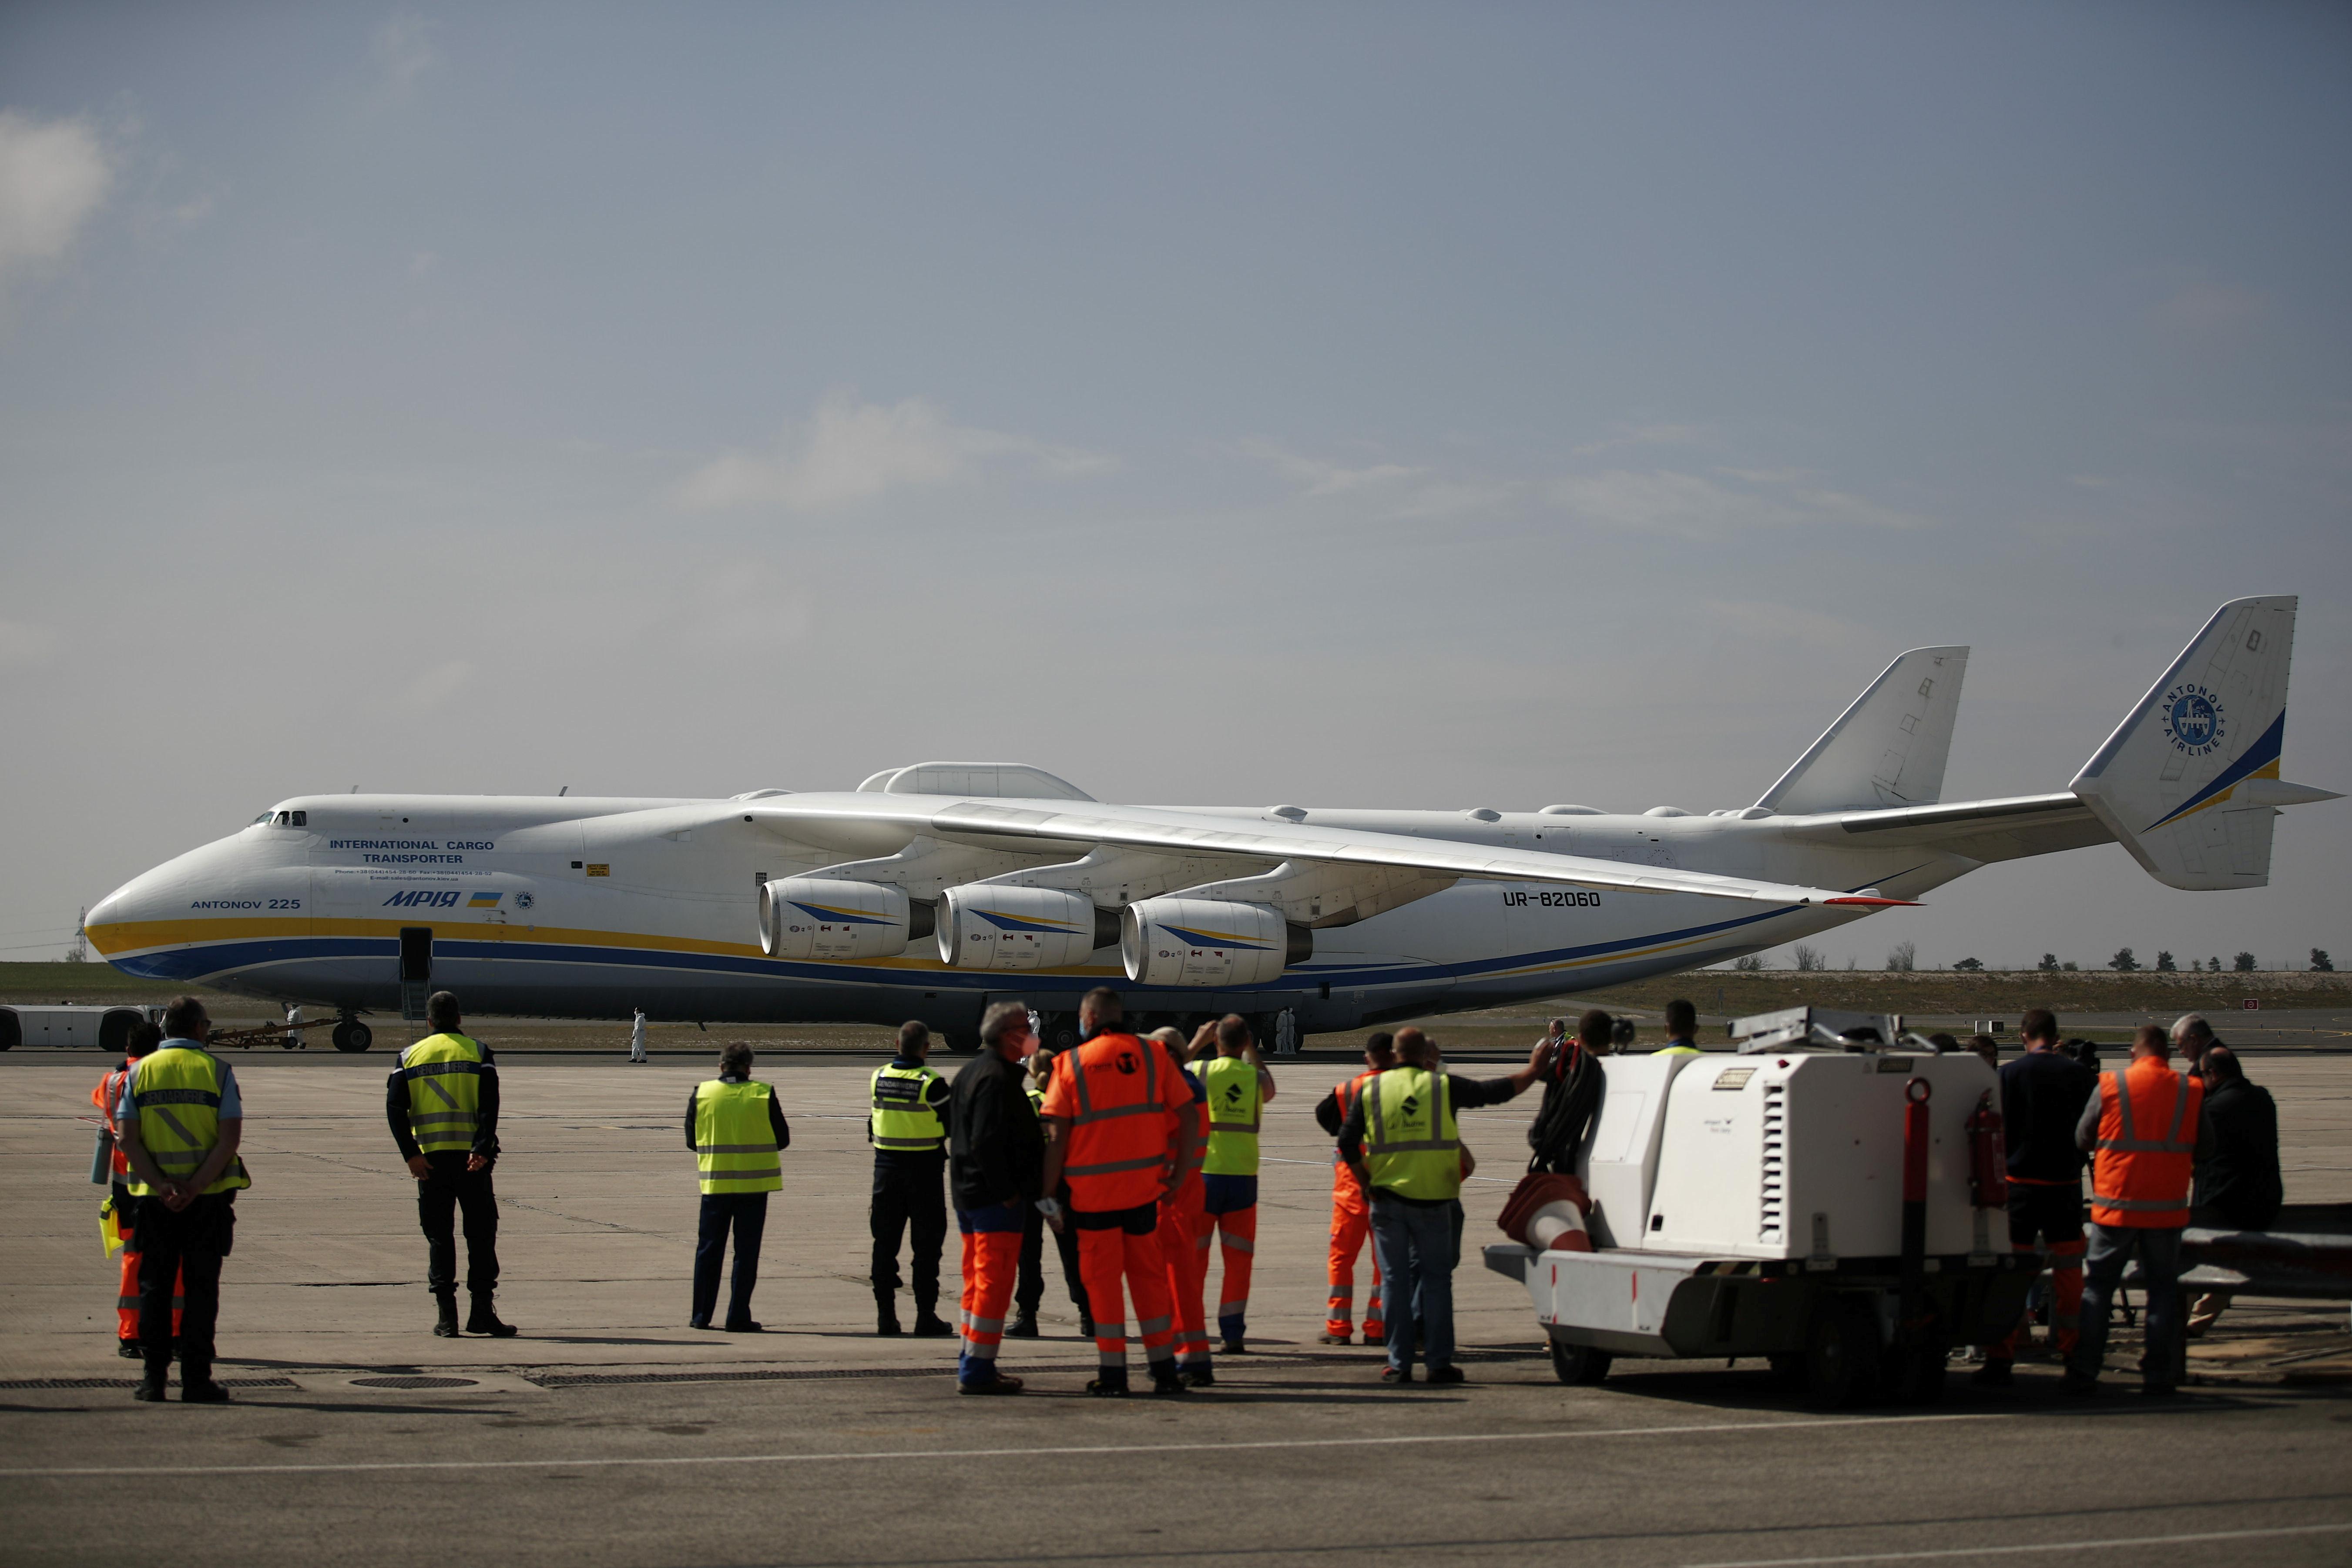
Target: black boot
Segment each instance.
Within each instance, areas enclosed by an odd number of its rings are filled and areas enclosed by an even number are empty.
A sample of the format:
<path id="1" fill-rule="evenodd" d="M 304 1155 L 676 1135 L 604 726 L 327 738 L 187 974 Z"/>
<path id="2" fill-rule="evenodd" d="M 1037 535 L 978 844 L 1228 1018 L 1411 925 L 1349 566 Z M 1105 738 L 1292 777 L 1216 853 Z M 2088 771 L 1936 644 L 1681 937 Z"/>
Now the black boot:
<path id="1" fill-rule="evenodd" d="M 911 1333 L 917 1337 L 952 1337 L 958 1331 L 936 1314 L 936 1301 L 929 1302 L 919 1302 L 917 1317 Z"/>
<path id="2" fill-rule="evenodd" d="M 902 1331 L 895 1308 L 895 1294 L 877 1292 L 876 1296 L 877 1321 L 877 1334 L 887 1336 L 899 1335 Z"/>
<path id="3" fill-rule="evenodd" d="M 466 1324 L 466 1332 L 499 1338 L 510 1338 L 519 1334 L 519 1328 L 499 1321 L 493 1309 L 490 1292 L 471 1292 L 469 1311 Z"/>
<path id="4" fill-rule="evenodd" d="M 454 1291 L 435 1293 L 437 1317 L 433 1332 L 436 1337 L 452 1338 L 459 1337 L 460 1333 Z"/>
<path id="5" fill-rule="evenodd" d="M 1041 1335 L 1033 1312 L 1021 1312 L 1007 1326 L 1004 1332 L 1005 1338 L 1037 1338 Z"/>
<path id="6" fill-rule="evenodd" d="M 194 1365 L 184 1363 L 182 1369 L 182 1403 L 223 1404 L 230 1402 L 231 1396 L 226 1389 L 212 1378 L 209 1365 Z"/>

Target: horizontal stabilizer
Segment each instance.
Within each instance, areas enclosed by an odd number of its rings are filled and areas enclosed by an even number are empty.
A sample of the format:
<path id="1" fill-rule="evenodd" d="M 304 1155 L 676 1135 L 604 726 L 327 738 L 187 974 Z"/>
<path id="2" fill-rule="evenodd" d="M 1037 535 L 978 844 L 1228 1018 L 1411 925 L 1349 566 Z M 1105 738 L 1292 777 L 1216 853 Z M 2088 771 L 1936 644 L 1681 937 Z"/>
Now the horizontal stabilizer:
<path id="1" fill-rule="evenodd" d="M 2271 595 L 2226 602 L 2076 776 L 2071 787 L 2152 876 L 2170 886 L 2200 890 L 2263 886 L 2267 883 L 2276 809 L 2283 804 L 2327 797 L 2328 792 L 2279 782 L 2296 597 Z"/>
<path id="2" fill-rule="evenodd" d="M 1874 681 L 1757 802 L 1758 806 L 1783 815 L 1908 806 L 1937 802 L 1940 796 L 1969 650 L 1966 647 L 1932 647 L 1905 652 Z"/>

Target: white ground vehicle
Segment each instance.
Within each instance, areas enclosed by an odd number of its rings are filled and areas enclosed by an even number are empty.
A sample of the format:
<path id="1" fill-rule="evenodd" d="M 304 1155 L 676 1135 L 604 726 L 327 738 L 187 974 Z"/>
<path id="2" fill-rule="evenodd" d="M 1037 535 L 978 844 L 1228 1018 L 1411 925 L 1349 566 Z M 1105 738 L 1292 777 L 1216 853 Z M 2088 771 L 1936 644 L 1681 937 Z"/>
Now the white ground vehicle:
<path id="1" fill-rule="evenodd" d="M 37 1047 L 95 1048 L 117 1053 L 123 1051 L 131 1028 L 140 1021 L 160 1019 L 161 1009 L 130 1005 L 89 1005 L 63 1004 L 49 1006 L 16 1005 L 0 1006 L 0 1051 L 20 1045 Z"/>
<path id="2" fill-rule="evenodd" d="M 1948 1350 L 2002 1334 L 2016 1322 L 2034 1270 L 2032 1257 L 2011 1253 L 1999 1207 L 1979 1207 L 1988 1155 L 1998 1170 L 1998 1152 L 1996 1074 L 1974 1054 L 1938 1054 L 1891 1018 L 1801 1009 L 1734 1023 L 1739 1055 L 1606 1057 L 1604 1091 L 1575 1166 L 1591 1206 L 1586 1220 L 1593 1250 L 1542 1250 L 1513 1241 L 1486 1248 L 1486 1266 L 1528 1286 L 1563 1382 L 1597 1382 L 1615 1357 L 1766 1357 L 1802 1383 L 1809 1404 L 1833 1407 L 1877 1392 L 1897 1398 L 1933 1399 L 1940 1390 Z"/>

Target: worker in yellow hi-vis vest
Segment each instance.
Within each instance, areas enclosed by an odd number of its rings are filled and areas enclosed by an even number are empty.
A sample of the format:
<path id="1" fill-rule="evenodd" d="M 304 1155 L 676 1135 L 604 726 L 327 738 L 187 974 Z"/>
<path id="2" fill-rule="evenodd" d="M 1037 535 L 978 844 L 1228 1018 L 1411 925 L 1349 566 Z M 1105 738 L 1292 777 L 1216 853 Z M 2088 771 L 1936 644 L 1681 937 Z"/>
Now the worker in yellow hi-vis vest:
<path id="1" fill-rule="evenodd" d="M 417 1186 L 419 1222 L 428 1242 L 427 1282 L 436 1305 L 436 1336 L 457 1337 L 455 1236 L 457 1218 L 462 1211 L 467 1245 L 469 1312 L 464 1332 L 507 1339 L 520 1331 L 497 1318 L 492 1301 L 499 1270 L 496 1249 L 498 1209 L 491 1172 L 499 1155 L 497 1123 L 501 1103 L 494 1055 L 479 1042 L 463 1034 L 457 998 L 441 990 L 427 1000 L 427 1024 L 436 1031 L 405 1050 L 387 1083 L 386 1114 L 394 1142 Z"/>
<path id="2" fill-rule="evenodd" d="M 1257 1226 L 1259 1140 L 1264 1107 L 1276 1095 L 1274 1076 L 1265 1065 L 1246 1020 L 1230 1013 L 1214 1026 L 1214 1057 L 1195 1069 L 1207 1092 L 1208 1128 L 1207 1151 L 1202 1168 L 1203 1187 L 1202 1247 L 1213 1232 L 1220 1240 L 1223 1269 L 1217 1315 L 1225 1354 L 1234 1354 L 1245 1351 L 1246 1312 Z M 1211 1045 L 1205 1029 L 1192 1048 L 1197 1063 Z"/>
<path id="3" fill-rule="evenodd" d="M 1372 1230 L 1383 1277 L 1388 1357 L 1381 1380 L 1391 1384 L 1412 1383 L 1416 1315 L 1421 1320 L 1422 1349 L 1431 1384 L 1461 1383 L 1465 1375 L 1453 1363 L 1452 1277 L 1459 1247 L 1453 1217 L 1465 1176 L 1458 1112 L 1509 1100 L 1526 1090 L 1549 1063 L 1554 1045 L 1549 1039 L 1538 1043 L 1525 1066 L 1507 1078 L 1476 1080 L 1444 1073 L 1436 1048 L 1421 1030 L 1399 1030 L 1394 1043 L 1400 1064 L 1368 1083 L 1350 1109 L 1338 1141 L 1340 1155 L 1370 1196 Z"/>
<path id="4" fill-rule="evenodd" d="M 912 1333 L 920 1337 L 948 1337 L 958 1332 L 937 1314 L 940 1259 L 946 1230 L 947 1114 L 950 1093 L 948 1081 L 924 1064 L 932 1040 L 927 1025 L 913 1019 L 900 1026 L 894 1059 L 871 1075 L 868 1138 L 875 1151 L 870 1226 L 872 1243 L 870 1275 L 877 1307 L 877 1333 L 889 1336 L 902 1332 L 895 1308 L 899 1279 L 898 1258 L 901 1237 L 910 1232 L 910 1273 L 917 1314 Z"/>
<path id="5" fill-rule="evenodd" d="M 140 1329 L 144 1368 L 133 1398 L 149 1403 L 165 1399 L 169 1364 L 174 1353 L 172 1301 L 176 1276 L 185 1299 L 178 1342 L 184 1403 L 226 1403 L 229 1394 L 212 1378 L 220 1270 L 234 1236 L 234 1193 L 251 1185 L 239 1154 L 243 1123 L 241 1098 L 232 1071 L 205 1050 L 211 1020 L 196 998 L 182 995 L 165 1007 L 161 1045 L 132 1066 L 115 1111 L 115 1126 L 130 1172 L 129 1191 L 137 1201 L 136 1231 L 142 1244 Z"/>
<path id="6" fill-rule="evenodd" d="M 772 1085 L 750 1077 L 755 1053 L 749 1043 L 738 1041 L 723 1048 L 718 1078 L 699 1084 L 690 1096 L 685 1121 L 686 1140 L 698 1157 L 701 1196 L 689 1327 L 710 1330 L 729 1232 L 733 1232 L 735 1254 L 724 1333 L 760 1333 L 762 1325 L 750 1316 L 770 1193 L 781 1189 L 781 1152 L 790 1145 L 790 1130 Z"/>

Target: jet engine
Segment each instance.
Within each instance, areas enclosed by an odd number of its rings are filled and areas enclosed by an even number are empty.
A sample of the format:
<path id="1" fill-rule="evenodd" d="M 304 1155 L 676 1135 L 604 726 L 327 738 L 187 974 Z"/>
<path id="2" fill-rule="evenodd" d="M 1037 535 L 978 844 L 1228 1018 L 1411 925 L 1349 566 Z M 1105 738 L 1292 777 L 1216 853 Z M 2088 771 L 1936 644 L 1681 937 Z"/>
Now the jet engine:
<path id="1" fill-rule="evenodd" d="M 768 882 L 759 888 L 759 929 L 761 949 L 770 957 L 788 959 L 851 960 L 898 956 L 909 941 L 929 934 L 933 912 L 928 905 L 912 904 L 903 889 L 877 883 L 815 877 L 798 877 Z"/>
<path id="2" fill-rule="evenodd" d="M 1126 974 L 1139 985 L 1199 988 L 1242 986 L 1274 980 L 1286 968 L 1313 956 L 1313 934 L 1306 925 L 1287 921 L 1280 909 L 1267 905 L 1183 897 L 1160 897 L 1132 904 L 1123 912 L 1120 944 Z"/>
<path id="3" fill-rule="evenodd" d="M 941 961 L 957 968 L 1002 971 L 1022 971 L 1082 965 L 1096 948 L 1118 941 L 1118 917 L 1114 913 L 1098 909 L 1087 895 L 1052 888 L 1007 884 L 976 883 L 945 889 L 940 901 L 937 936 Z"/>

